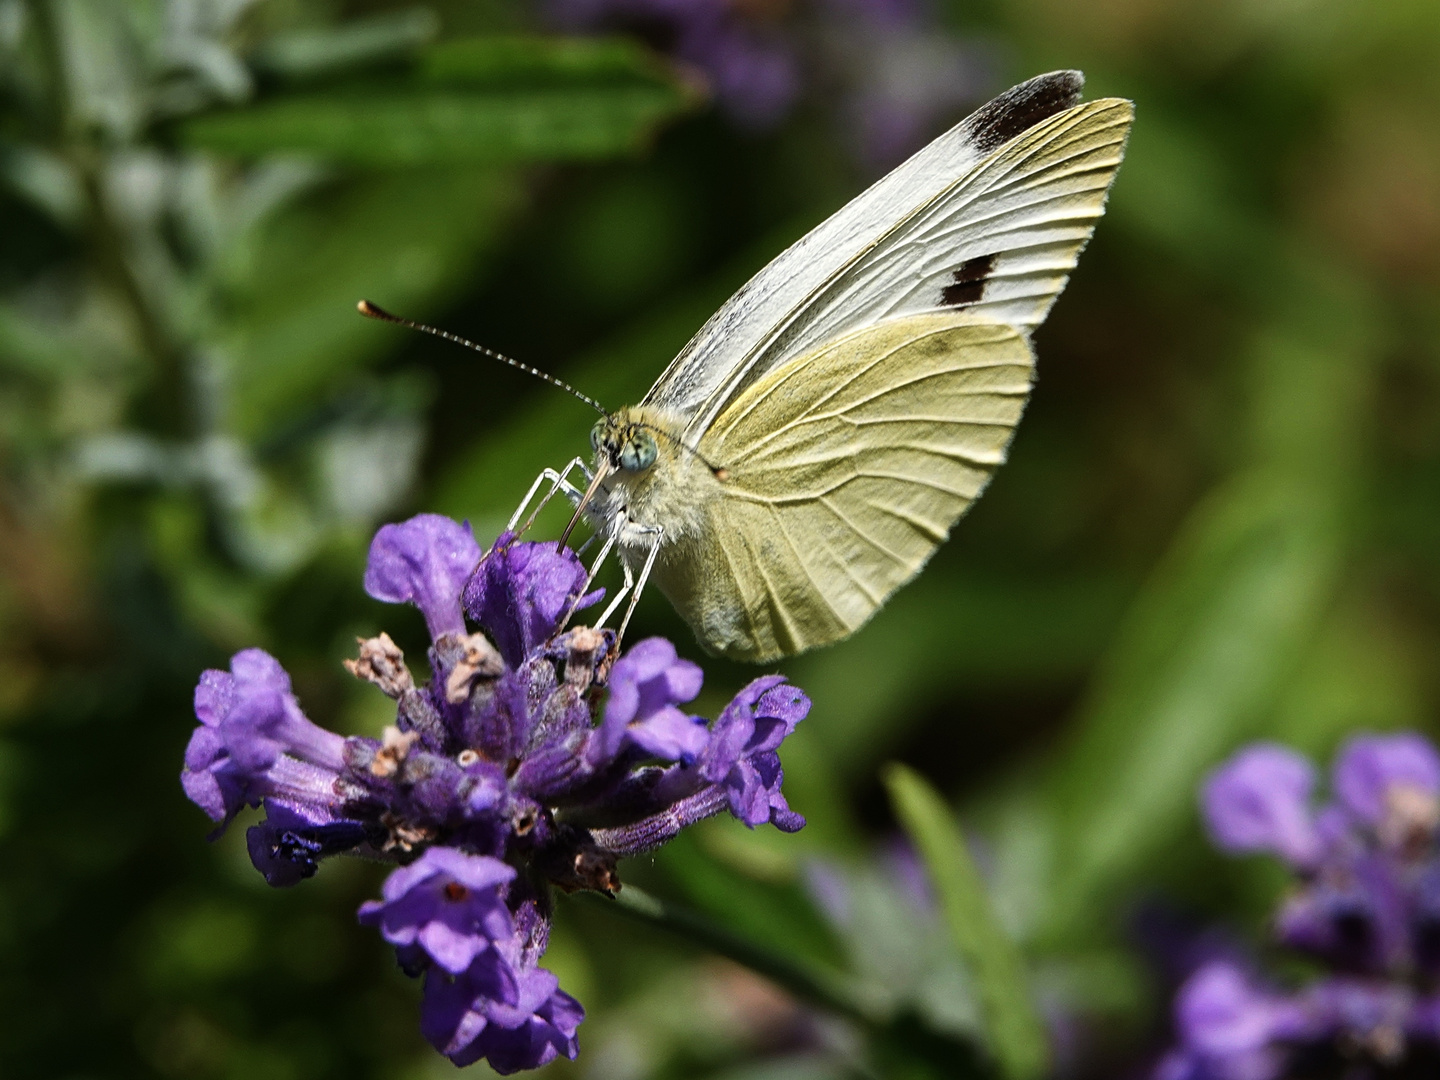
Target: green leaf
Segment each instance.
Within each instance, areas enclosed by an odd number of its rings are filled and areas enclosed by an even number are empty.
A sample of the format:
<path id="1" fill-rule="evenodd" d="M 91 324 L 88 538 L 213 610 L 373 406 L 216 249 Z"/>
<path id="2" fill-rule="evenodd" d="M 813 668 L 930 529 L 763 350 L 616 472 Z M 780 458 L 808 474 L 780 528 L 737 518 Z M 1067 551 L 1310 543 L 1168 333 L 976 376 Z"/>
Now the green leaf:
<path id="1" fill-rule="evenodd" d="M 991 1047 L 1006 1076 L 1016 1080 L 1040 1077 L 1048 1066 L 1048 1049 L 1043 1029 L 1031 999 L 1023 958 L 997 918 L 980 875 L 948 805 L 922 776 L 902 764 L 891 764 L 883 774 L 895 815 L 923 860 L 953 940 L 975 976 Z"/>
<path id="2" fill-rule="evenodd" d="M 188 147 L 244 157 L 281 153 L 299 153 L 370 166 L 457 163 L 507 164 L 561 160 L 592 160 L 632 153 L 642 148 L 656 126 L 687 104 L 681 92 L 659 87 L 618 87 L 609 89 L 470 92 L 455 90 L 399 90 L 391 94 L 354 92 L 292 96 L 198 118 L 183 125 L 180 138 Z"/>
<path id="3" fill-rule="evenodd" d="M 1063 934 L 1104 925 L 1115 910 L 1115 888 L 1152 869 L 1195 820 L 1195 792 L 1203 774 L 1241 741 L 1276 733 L 1285 693 L 1297 677 L 1334 600 L 1348 550 L 1361 456 L 1361 430 L 1378 341 L 1366 291 L 1316 261 L 1296 256 L 1275 262 L 1279 276 L 1271 285 L 1271 319 L 1256 331 L 1245 358 L 1252 387 L 1249 430 L 1238 433 L 1252 460 L 1195 509 L 1130 613 L 1081 713 L 1076 739 L 1057 764 L 1052 787 L 1057 880 L 1050 891 L 1049 931 Z"/>
<path id="4" fill-rule="evenodd" d="M 649 85 L 673 86 L 677 75 L 659 57 L 629 39 L 572 39 L 517 35 L 496 35 L 445 42 L 427 51 L 419 68 L 423 77 L 435 85 L 478 87 Z"/>
<path id="5" fill-rule="evenodd" d="M 611 899 L 592 892 L 582 892 L 577 895 L 582 901 L 666 930 L 734 961 L 764 976 L 802 1000 L 866 1024 L 882 1023 L 885 1018 L 882 1006 L 873 1000 L 864 987 L 833 971 L 769 948 L 713 922 L 703 915 L 669 903 L 631 886 L 626 886 Z"/>
<path id="6" fill-rule="evenodd" d="M 1331 596 L 1342 555 L 1342 537 L 1331 506 L 1319 494 L 1295 487 L 1289 478 L 1255 474 L 1238 478 L 1202 505 L 1136 605 L 1081 718 L 1079 738 L 1062 762 L 1055 783 L 1056 852 L 1063 860 L 1051 897 L 1052 917 L 1065 928 L 1088 923 L 1102 907 L 1113 906 L 1115 884 L 1140 873 L 1192 819 L 1196 785 L 1202 773 L 1240 740 L 1257 733 L 1298 663 Z"/>
<path id="7" fill-rule="evenodd" d="M 697 102 L 697 91 L 644 50 L 629 43 L 514 37 L 488 37 L 449 43 L 428 51 L 409 77 L 284 93 L 239 108 L 193 117 L 177 127 L 178 139 L 189 147 L 246 157 L 278 153 L 298 153 L 371 166 L 464 162 L 494 164 L 562 160 L 591 160 L 632 153 L 643 147 L 658 125 Z"/>
<path id="8" fill-rule="evenodd" d="M 834 965 L 839 959 L 838 944 L 829 926 L 820 919 L 812 903 L 806 898 L 798 882 L 763 881 L 735 872 L 701 849 L 694 836 L 687 834 L 671 842 L 656 858 L 659 867 L 683 892 L 686 899 L 713 919 L 759 945 L 778 950 L 808 961 Z"/>

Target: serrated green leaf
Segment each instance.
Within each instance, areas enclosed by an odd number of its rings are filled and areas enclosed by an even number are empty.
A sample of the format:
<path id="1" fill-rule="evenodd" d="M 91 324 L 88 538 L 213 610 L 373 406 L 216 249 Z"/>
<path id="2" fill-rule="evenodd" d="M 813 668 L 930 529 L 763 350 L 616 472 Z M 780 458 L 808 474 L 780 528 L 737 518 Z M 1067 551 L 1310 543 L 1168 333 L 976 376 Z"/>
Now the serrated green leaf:
<path id="1" fill-rule="evenodd" d="M 339 90 L 275 97 L 243 108 L 207 114 L 185 122 L 178 128 L 179 140 L 187 147 L 242 157 L 292 153 L 370 166 L 389 166 L 456 163 L 501 164 L 600 159 L 639 151 L 659 124 L 687 106 L 687 95 L 674 86 L 656 84 L 604 87 L 471 90 L 444 88 L 425 89 L 399 86 L 390 91 Z"/>
<path id="2" fill-rule="evenodd" d="M 922 859 L 952 938 L 975 978 L 990 1046 L 1005 1075 L 1013 1080 L 1028 1080 L 1044 1074 L 1049 1056 L 1044 1030 L 1033 1004 L 1021 954 L 997 918 L 982 879 L 948 805 L 922 776 L 902 764 L 891 764 L 882 773 L 894 813 Z"/>

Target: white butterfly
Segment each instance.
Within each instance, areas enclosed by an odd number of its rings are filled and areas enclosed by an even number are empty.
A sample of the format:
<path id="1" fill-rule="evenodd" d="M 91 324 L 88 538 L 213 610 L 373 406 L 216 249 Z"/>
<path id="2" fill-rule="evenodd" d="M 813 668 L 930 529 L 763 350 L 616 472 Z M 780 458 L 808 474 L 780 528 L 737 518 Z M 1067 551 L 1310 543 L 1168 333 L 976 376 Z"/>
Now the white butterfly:
<path id="1" fill-rule="evenodd" d="M 778 256 L 727 301 L 671 363 L 640 404 L 606 414 L 593 430 L 594 469 L 578 458 L 561 471 L 545 470 L 512 520 L 513 529 L 540 489 L 550 486 L 525 524 L 557 490 L 577 502 L 603 539 L 590 576 L 617 547 L 626 579 L 600 623 L 633 588 L 625 622 L 649 576 L 658 583 L 709 651 L 761 663 L 844 638 L 860 627 L 897 588 L 916 575 L 1002 462 L 1033 383 L 1032 329 L 1045 319 L 1102 213 L 1134 116 L 1131 102 L 1108 98 L 1079 105 L 1082 74 L 1066 71 L 1039 76 L 1005 92 L 922 150 Z M 578 472 L 589 484 L 582 492 L 569 479 Z"/>

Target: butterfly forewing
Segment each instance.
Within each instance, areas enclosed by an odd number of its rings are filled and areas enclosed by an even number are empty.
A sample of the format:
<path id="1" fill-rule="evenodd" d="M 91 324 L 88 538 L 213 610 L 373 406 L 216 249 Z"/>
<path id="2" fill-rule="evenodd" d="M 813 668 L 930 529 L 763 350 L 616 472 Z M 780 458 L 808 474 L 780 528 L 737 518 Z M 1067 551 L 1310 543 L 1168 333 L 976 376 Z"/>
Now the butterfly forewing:
<path id="1" fill-rule="evenodd" d="M 1128 102 L 1109 100 L 1079 106 L 1038 125 L 991 156 L 928 205 L 917 210 L 808 302 L 771 347 L 786 353 L 804 352 L 837 334 L 890 317 L 949 307 L 966 307 L 995 321 L 1029 330 L 1045 319 L 1103 211 L 1110 183 L 1120 162 L 1133 111 Z"/>
<path id="2" fill-rule="evenodd" d="M 1076 104 L 1084 81 L 1079 71 L 1059 71 L 1033 78 L 1004 93 L 904 162 L 774 259 L 735 294 L 697 333 L 657 381 L 644 402 L 687 417 L 690 432 L 698 434 L 741 387 L 802 350 L 761 353 L 779 329 L 794 324 L 795 316 L 828 283 L 883 238 L 903 219 L 931 202 L 995 150 L 1034 125 Z"/>
<path id="3" fill-rule="evenodd" d="M 1001 96 L 921 152 L 776 259 L 717 313 L 669 368 L 645 400 L 687 416 L 687 435 L 697 438 L 741 390 L 769 370 L 849 330 L 895 316 L 954 306 L 986 305 L 993 319 L 1028 330 L 1042 321 L 1064 285 L 1102 210 L 1134 114 L 1130 103 L 1114 98 L 1063 108 L 1078 92 L 1078 75 L 1062 72 L 1034 79 Z"/>
<path id="4" fill-rule="evenodd" d="M 710 504 L 705 533 L 660 564 L 658 581 L 708 646 L 737 658 L 761 662 L 844 638 L 866 621 L 891 593 L 917 572 L 999 465 L 1030 388 L 1031 353 L 1019 332 L 960 311 L 896 319 L 851 334 L 773 370 L 742 393 L 701 441 L 701 452 L 727 469 L 726 497 Z"/>

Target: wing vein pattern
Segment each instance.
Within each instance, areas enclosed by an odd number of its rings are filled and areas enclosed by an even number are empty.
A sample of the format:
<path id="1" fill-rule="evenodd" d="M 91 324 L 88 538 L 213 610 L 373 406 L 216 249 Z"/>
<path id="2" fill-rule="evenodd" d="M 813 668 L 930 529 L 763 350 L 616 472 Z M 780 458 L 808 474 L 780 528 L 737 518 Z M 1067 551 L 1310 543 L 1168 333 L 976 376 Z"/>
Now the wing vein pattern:
<path id="1" fill-rule="evenodd" d="M 893 591 L 916 573 L 999 466 L 1024 406 L 1032 368 L 1030 344 L 1018 330 L 978 318 L 964 309 L 889 320 L 859 331 L 775 369 L 745 391 L 700 442 L 701 453 L 727 470 L 725 497 L 707 502 L 706 529 L 690 543 L 676 542 L 677 558 L 661 556 L 654 579 L 709 644 L 735 657 L 762 661 L 844 637 L 866 621 Z"/>

